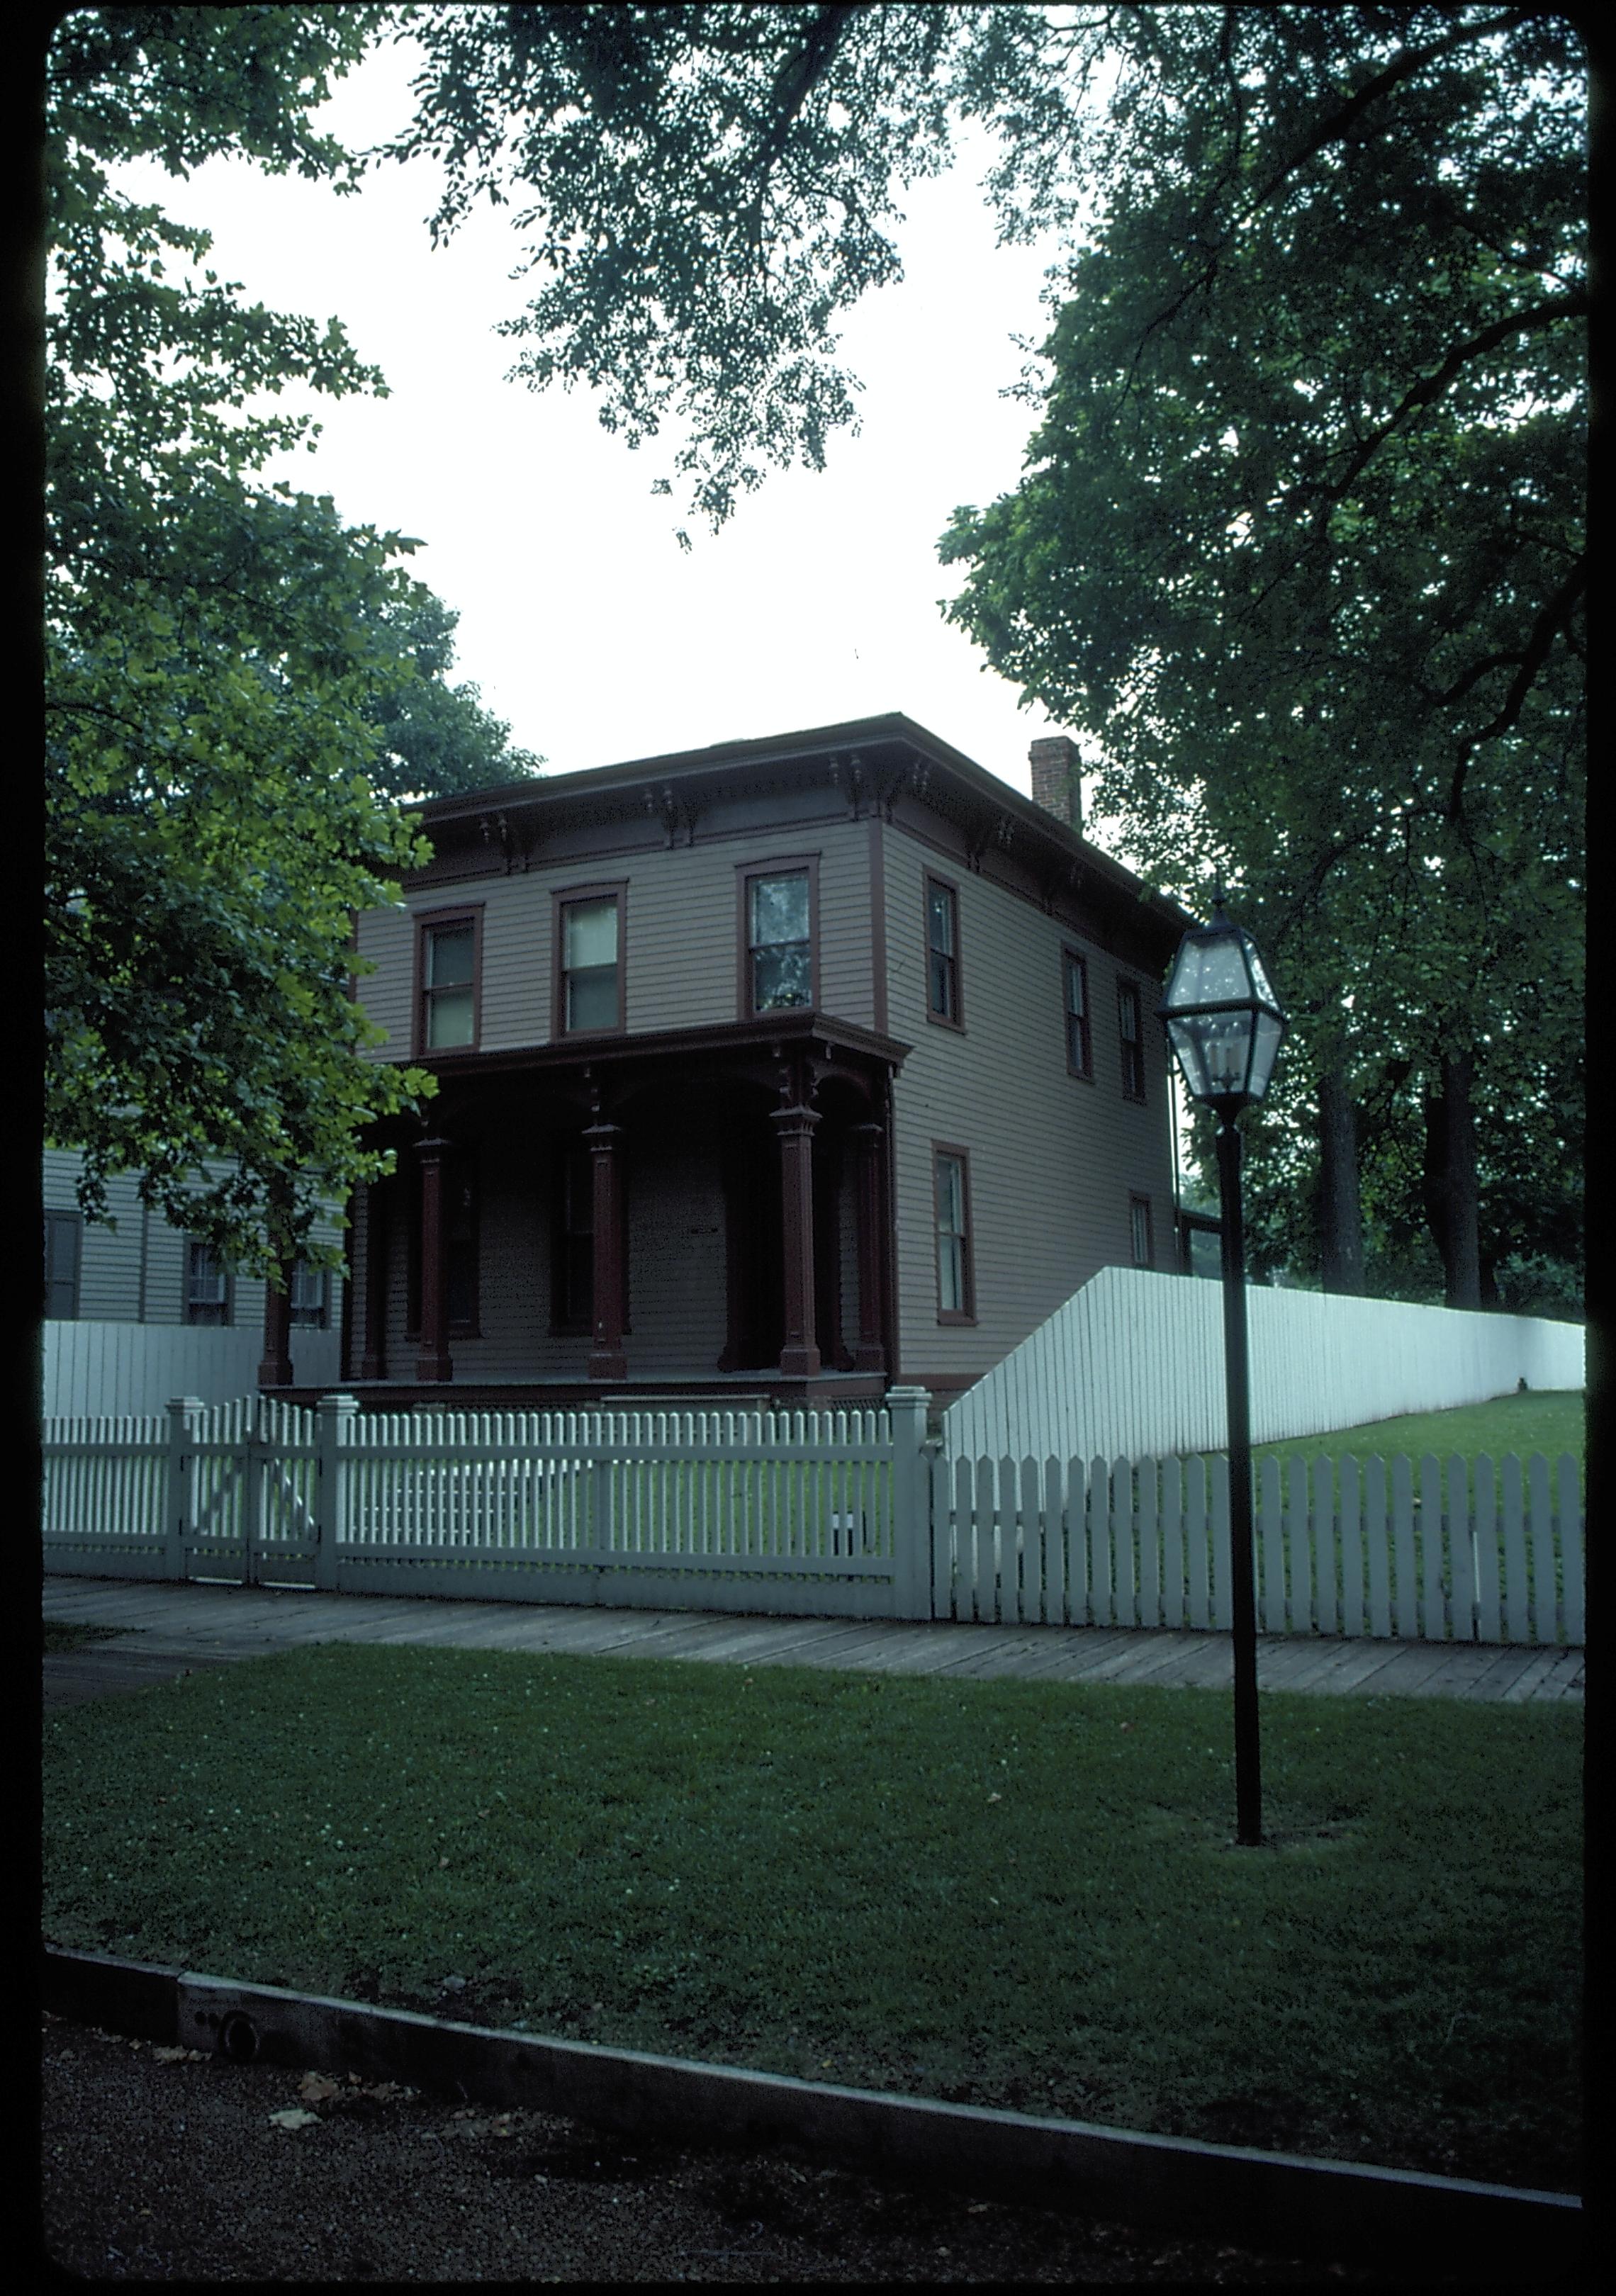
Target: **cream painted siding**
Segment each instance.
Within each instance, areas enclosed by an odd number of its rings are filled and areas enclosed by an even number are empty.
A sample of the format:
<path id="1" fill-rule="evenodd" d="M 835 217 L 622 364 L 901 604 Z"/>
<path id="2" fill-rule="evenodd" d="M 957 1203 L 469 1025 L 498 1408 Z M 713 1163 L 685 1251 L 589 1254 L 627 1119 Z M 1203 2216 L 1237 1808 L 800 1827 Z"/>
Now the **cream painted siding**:
<path id="1" fill-rule="evenodd" d="M 890 1032 L 914 1047 L 895 1081 L 896 1211 L 901 1364 L 905 1375 L 978 1374 L 990 1367 L 1104 1264 L 1131 1264 L 1130 1193 L 1149 1194 L 1158 1267 L 1170 1267 L 1173 1215 L 1164 1037 L 1153 1014 L 1158 985 L 1035 906 L 893 829 L 889 834 L 886 873 Z M 973 1325 L 939 1324 L 932 1178 L 933 1141 L 968 1150 L 976 1317 Z M 926 1014 L 924 875 L 931 867 L 957 887 L 963 1032 L 931 1022 Z M 1095 1076 L 1088 1083 L 1066 1071 L 1062 948 L 1070 944 L 1087 956 Z M 1120 973 L 1138 982 L 1146 1037 L 1146 1102 L 1142 1105 L 1122 1097 L 1116 990 Z"/>
<path id="2" fill-rule="evenodd" d="M 841 1019 L 873 1026 L 868 824 L 838 818 L 762 824 L 672 847 L 586 856 L 509 875 L 480 875 L 457 883 L 411 888 L 406 912 L 373 911 L 358 920 L 358 948 L 378 969 L 360 980 L 359 995 L 369 1016 L 389 1034 L 378 1057 L 406 1058 L 411 1051 L 415 917 L 463 906 L 482 906 L 480 1050 L 499 1052 L 550 1041 L 552 1017 L 554 898 L 572 886 L 626 882 L 625 1019 L 630 1034 L 727 1024 L 738 1019 L 738 869 L 756 862 L 816 855 L 818 858 L 821 1008 Z"/>

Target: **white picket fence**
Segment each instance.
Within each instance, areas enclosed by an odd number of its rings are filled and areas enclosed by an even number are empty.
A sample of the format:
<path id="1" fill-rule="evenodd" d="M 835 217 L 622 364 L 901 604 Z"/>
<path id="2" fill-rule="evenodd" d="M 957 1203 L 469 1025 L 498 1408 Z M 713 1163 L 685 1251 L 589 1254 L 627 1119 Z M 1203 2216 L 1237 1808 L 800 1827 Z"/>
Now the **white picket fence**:
<path id="1" fill-rule="evenodd" d="M 213 1328 L 96 1320 L 45 1322 L 42 1327 L 42 1411 L 45 1417 L 160 1414 L 170 1398 L 185 1393 L 209 1403 L 225 1403 L 253 1389 L 263 1349 L 262 1332 L 247 1328 Z M 333 1385 L 340 1376 L 340 1334 L 336 1331 L 298 1328 L 290 1336 L 295 1383 L 313 1387 Z"/>
<path id="2" fill-rule="evenodd" d="M 943 1446 L 952 1459 L 1013 1456 L 1160 1457 L 1220 1450 L 1227 1439 L 1220 1284 L 1115 1266 L 1104 1268 L 943 1414 Z M 1532 1390 L 1583 1390 L 1586 1339 L 1581 1326 L 1539 1319 L 1248 1286 L 1251 1439 L 1260 1444 L 1365 1424 L 1398 1414 L 1440 1410 L 1513 1392 L 1522 1378 Z"/>
<path id="3" fill-rule="evenodd" d="M 353 1397 L 329 1396 L 312 1412 L 252 1397 L 210 1407 L 188 1398 L 160 1417 L 51 1421 L 44 1431 L 45 1567 L 54 1572 L 302 1585 L 342 1591 L 802 1614 L 1228 1630 L 1230 1540 L 1225 1461 L 951 1459 L 925 1439 L 925 1391 L 894 1389 L 882 1411 L 360 1414 Z M 1259 1631 L 1284 1634 L 1580 1644 L 1583 1638 L 1583 1528 L 1576 1464 L 1532 1460 L 1344 1462 L 1263 1462 L 1256 1494 Z"/>
<path id="4" fill-rule="evenodd" d="M 353 1397 L 328 1396 L 311 1412 L 254 1398 L 208 1409 L 193 1398 L 172 1402 L 166 1418 L 47 1422 L 43 1445 L 46 1569 L 97 1575 L 207 1578 L 376 1592 L 835 1615 L 927 1615 L 923 1390 L 893 1390 L 883 1410 L 813 1413 L 677 1412 L 360 1414 Z"/>
<path id="5" fill-rule="evenodd" d="M 1406 1457 L 1302 1461 L 1260 1461 L 1254 1494 L 1258 1624 L 1259 1633 L 1581 1644 L 1584 1638 L 1583 1519 L 1576 1460 L 1563 1455 L 1554 1473 L 1543 1456 L 1440 1460 L 1428 1455 L 1415 1464 Z M 1229 1630 L 1232 1615 L 1227 1460 L 949 1460 L 939 1452 L 932 1460 L 932 1578 L 934 1615 L 977 1621 Z"/>

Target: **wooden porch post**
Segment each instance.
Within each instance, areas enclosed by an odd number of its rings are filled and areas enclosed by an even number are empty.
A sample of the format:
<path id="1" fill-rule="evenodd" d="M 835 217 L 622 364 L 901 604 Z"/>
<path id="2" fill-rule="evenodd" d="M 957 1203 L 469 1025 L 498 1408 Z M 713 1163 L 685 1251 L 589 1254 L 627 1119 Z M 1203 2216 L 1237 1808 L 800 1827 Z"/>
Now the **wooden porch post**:
<path id="1" fill-rule="evenodd" d="M 443 1208 L 443 1160 L 452 1144 L 443 1138 L 431 1138 L 418 1143 L 421 1195 L 420 1271 L 421 1317 L 416 1376 L 422 1382 L 450 1382 L 454 1376 L 447 1344 L 447 1295 Z"/>
<path id="2" fill-rule="evenodd" d="M 821 1119 L 818 1113 L 807 1104 L 800 1077 L 792 1078 L 793 1098 L 771 1114 L 781 1146 L 784 1341 L 778 1368 L 783 1378 L 815 1378 L 821 1373 L 821 1355 L 816 1340 L 812 1148 L 814 1132 Z"/>
<path id="3" fill-rule="evenodd" d="M 593 1171 L 593 1341 L 587 1366 L 589 1380 L 623 1380 L 628 1375 L 623 1343 L 624 1249 L 620 1158 L 622 1128 L 598 1119 L 583 1133 L 591 1151 Z"/>
<path id="4" fill-rule="evenodd" d="M 885 1136 L 882 1126 L 872 1120 L 852 1129 L 857 1152 L 856 1220 L 859 1299 L 858 1335 L 853 1352 L 853 1366 L 856 1371 L 884 1373 L 887 1367 L 882 1300 L 882 1160 Z"/>
<path id="5" fill-rule="evenodd" d="M 382 1380 L 387 1377 L 386 1335 L 388 1287 L 389 1209 L 392 1184 L 376 1180 L 366 1186 L 365 1204 L 365 1268 L 363 1309 L 363 1349 L 357 1376 L 362 1381 Z"/>

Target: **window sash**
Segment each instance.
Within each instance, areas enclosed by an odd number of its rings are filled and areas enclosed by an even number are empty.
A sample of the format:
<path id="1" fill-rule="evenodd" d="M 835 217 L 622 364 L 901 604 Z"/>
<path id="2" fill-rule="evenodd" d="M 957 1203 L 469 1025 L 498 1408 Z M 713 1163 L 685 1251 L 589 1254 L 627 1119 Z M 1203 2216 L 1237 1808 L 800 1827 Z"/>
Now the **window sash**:
<path id="1" fill-rule="evenodd" d="M 809 1006 L 812 1001 L 811 903 L 809 873 L 805 869 L 751 877 L 747 882 L 748 948 L 751 1006 L 754 1013 Z"/>
<path id="2" fill-rule="evenodd" d="M 222 1263 L 206 1244 L 193 1240 L 188 1244 L 186 1267 L 185 1320 L 192 1324 L 226 1325 L 230 1322 L 229 1278 Z"/>
<path id="3" fill-rule="evenodd" d="M 563 905 L 562 924 L 563 974 L 562 1025 L 566 1032 L 612 1029 L 620 1022 L 619 903 L 615 895 Z"/>
<path id="4" fill-rule="evenodd" d="M 1130 1218 L 1134 1263 L 1138 1266 L 1148 1267 L 1153 1265 L 1151 1208 L 1148 1199 L 1136 1196 L 1130 1198 Z"/>
<path id="5" fill-rule="evenodd" d="M 1141 1029 L 1141 1002 L 1137 988 L 1129 982 L 1119 984 L 1119 1007 L 1123 1089 L 1131 1096 L 1143 1097 L 1144 1093 L 1144 1069 Z"/>
<path id="6" fill-rule="evenodd" d="M 476 926 L 471 921 L 425 928 L 422 970 L 424 1013 L 423 1040 L 427 1050 L 469 1046 L 474 1042 Z"/>
<path id="7" fill-rule="evenodd" d="M 292 1326 L 301 1328 L 324 1328 L 327 1318 L 327 1270 L 299 1260 L 294 1263 L 289 1282 L 289 1317 Z"/>
<path id="8" fill-rule="evenodd" d="M 939 1312 L 946 1314 L 971 1314 L 971 1279 L 964 1161 L 957 1155 L 938 1154 L 935 1164 L 935 1194 Z"/>
<path id="9" fill-rule="evenodd" d="M 928 880 L 927 893 L 928 929 L 928 1005 L 931 1016 L 956 1022 L 959 1017 L 957 935 L 957 896 L 952 889 L 934 880 Z"/>
<path id="10" fill-rule="evenodd" d="M 1086 968 L 1083 959 L 1069 953 L 1065 958 L 1065 1021 L 1068 1065 L 1075 1073 L 1087 1076 L 1091 1072 L 1092 1063 Z"/>

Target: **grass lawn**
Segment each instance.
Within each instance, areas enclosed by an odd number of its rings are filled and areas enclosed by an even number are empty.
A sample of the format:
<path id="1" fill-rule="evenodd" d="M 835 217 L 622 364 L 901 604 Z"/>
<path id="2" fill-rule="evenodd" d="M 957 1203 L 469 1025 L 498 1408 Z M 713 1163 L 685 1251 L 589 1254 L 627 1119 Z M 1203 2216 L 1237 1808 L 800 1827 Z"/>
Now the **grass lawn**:
<path id="1" fill-rule="evenodd" d="M 1203 1691 L 869 1677 L 809 1671 L 333 1644 L 285 1652 L 50 1717 L 45 1734 L 44 1932 L 52 1940 L 226 1974 L 719 2062 L 1150 2129 L 1571 2190 L 1578 2181 L 1581 1715 L 1561 1707 L 1268 1695 L 1263 1701 L 1267 1849 L 1234 1850 L 1230 1702 Z"/>
<path id="2" fill-rule="evenodd" d="M 1524 1462 L 1538 1452 L 1548 1460 L 1552 1476 L 1557 1458 L 1564 1453 L 1576 1459 L 1579 1487 L 1583 1480 L 1586 1431 L 1585 1398 L 1581 1391 L 1542 1391 L 1510 1395 L 1442 1412 L 1402 1415 L 1351 1428 L 1252 1446 L 1254 1473 L 1266 1457 L 1339 1460 L 1349 1453 L 1356 1458 L 1406 1456 L 1416 1464 L 1424 1455 L 1434 1454 L 1444 1464 L 1454 1455 L 1471 1460 L 1484 1455 L 1497 1463 L 1513 1453 Z"/>
<path id="3" fill-rule="evenodd" d="M 86 1646 L 93 1643 L 116 1637 L 127 1630 L 119 1628 L 86 1624 L 79 1625 L 49 1619 L 42 1620 L 42 1650 L 46 1654 L 71 1652 Z"/>

